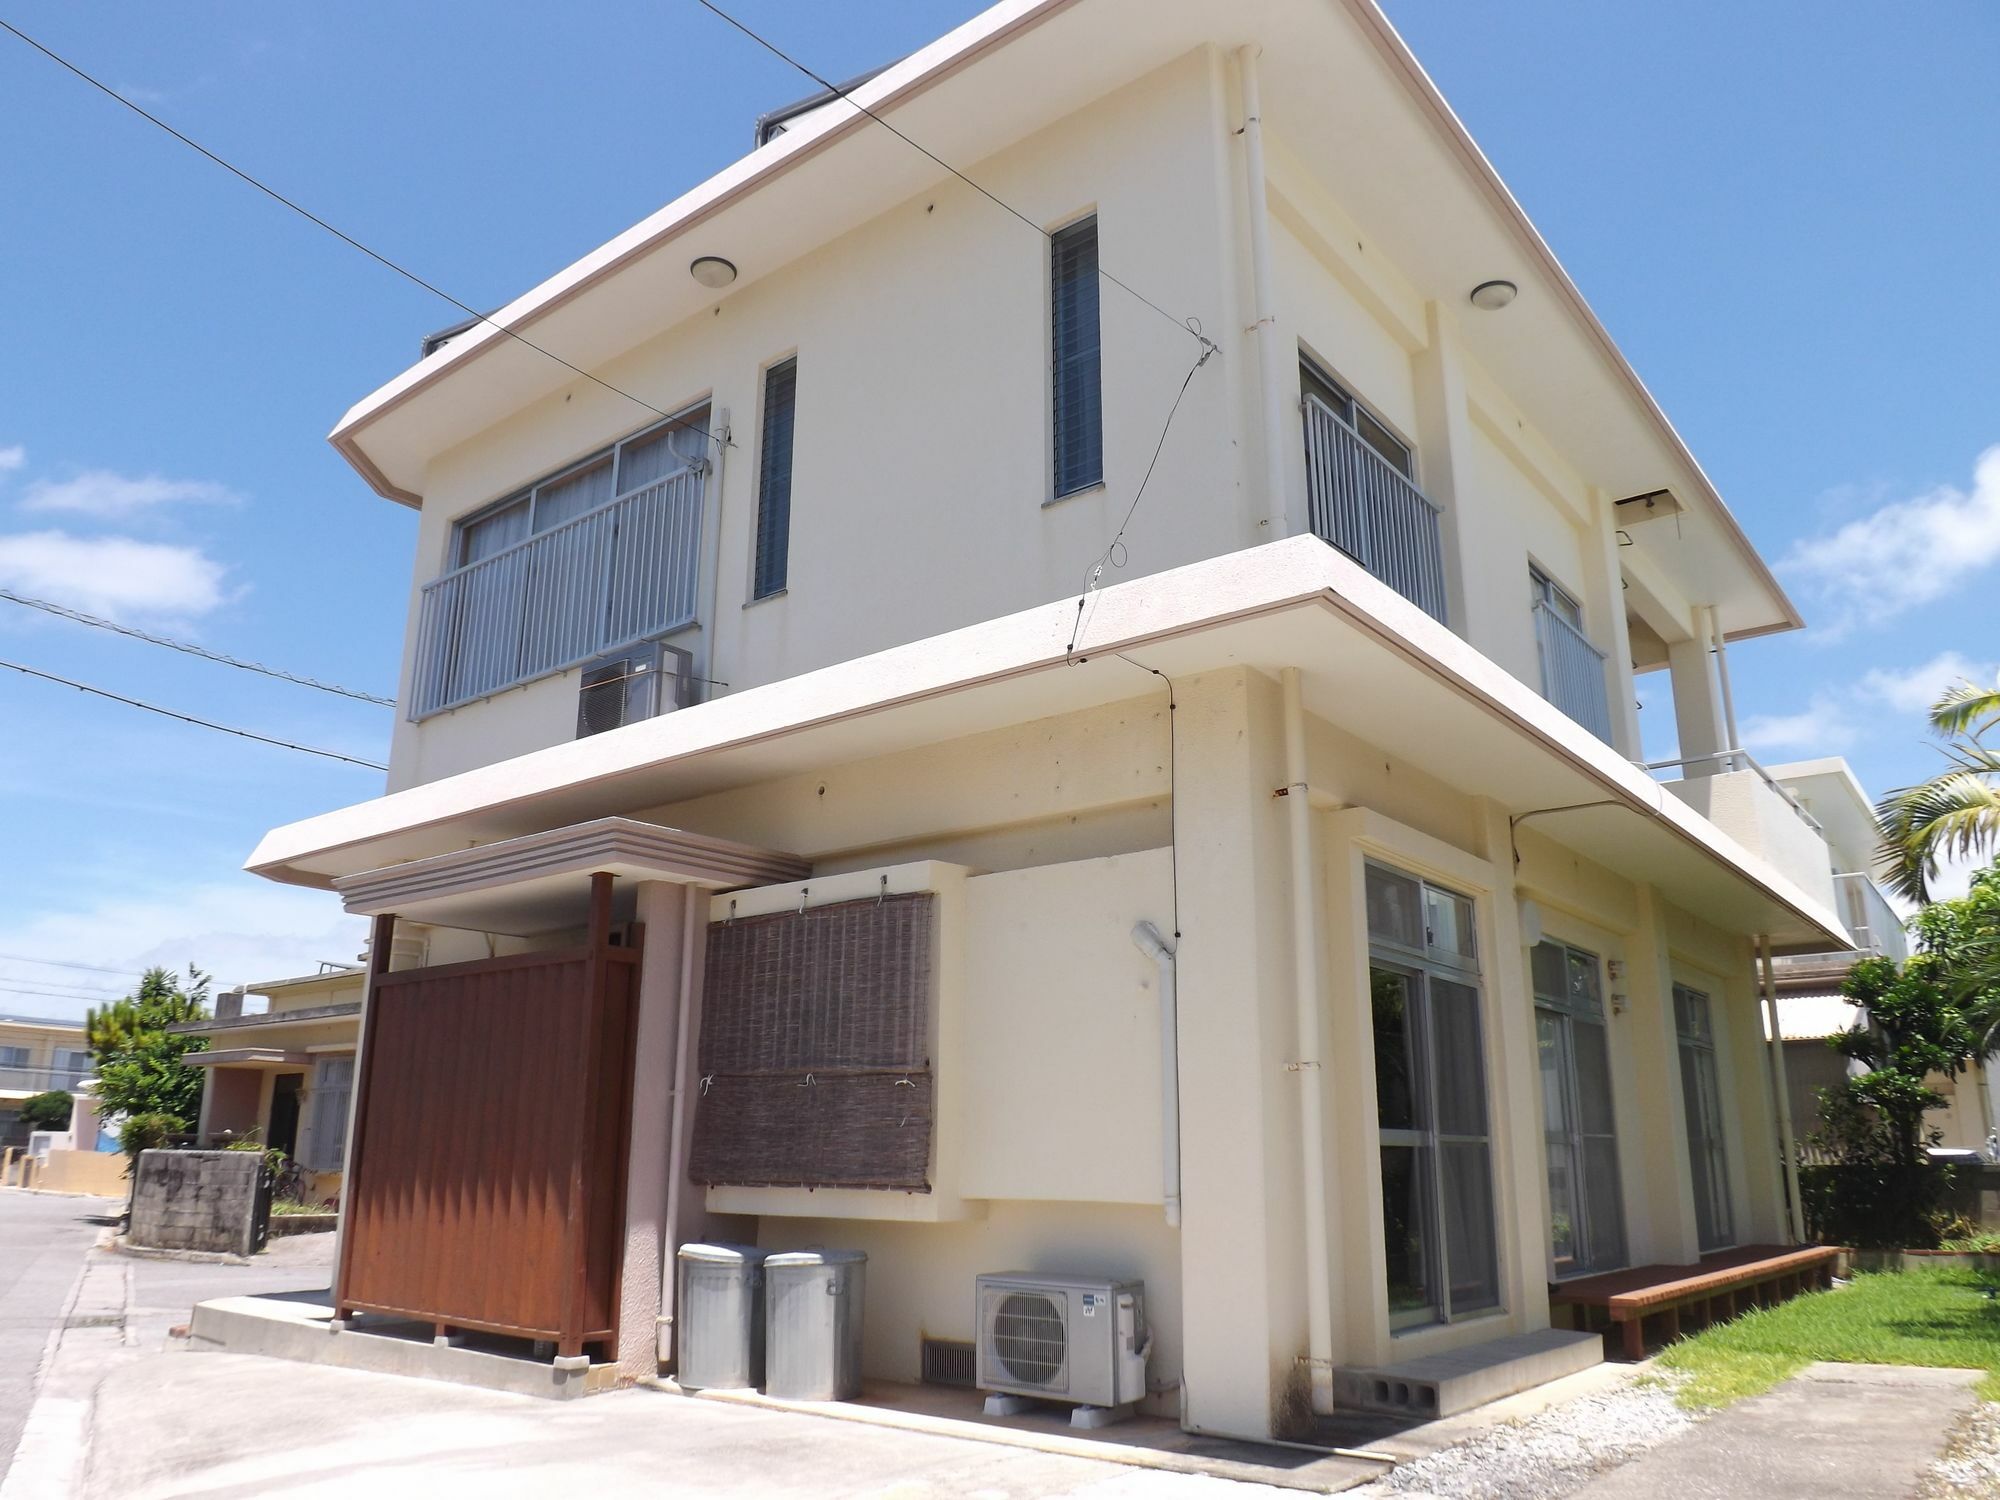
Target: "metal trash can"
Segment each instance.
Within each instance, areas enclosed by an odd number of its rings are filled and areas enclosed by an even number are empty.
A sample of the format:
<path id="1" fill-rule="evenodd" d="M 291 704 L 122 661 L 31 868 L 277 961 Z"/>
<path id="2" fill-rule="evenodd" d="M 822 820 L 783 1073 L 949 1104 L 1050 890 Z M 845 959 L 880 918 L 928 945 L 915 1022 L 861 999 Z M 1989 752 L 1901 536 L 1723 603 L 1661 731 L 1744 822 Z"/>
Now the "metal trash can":
<path id="1" fill-rule="evenodd" d="M 768 1338 L 765 1392 L 777 1398 L 813 1401 L 849 1400 L 861 1395 L 861 1350 L 866 1254 L 850 1250 L 812 1250 L 771 1255 L 765 1262 L 766 1329 Z"/>
<path id="2" fill-rule="evenodd" d="M 753 1389 L 762 1383 L 764 1368 L 764 1250 L 742 1244 L 683 1244 L 678 1253 L 678 1291 L 675 1310 L 676 1326 L 677 1381 L 683 1388 Z"/>

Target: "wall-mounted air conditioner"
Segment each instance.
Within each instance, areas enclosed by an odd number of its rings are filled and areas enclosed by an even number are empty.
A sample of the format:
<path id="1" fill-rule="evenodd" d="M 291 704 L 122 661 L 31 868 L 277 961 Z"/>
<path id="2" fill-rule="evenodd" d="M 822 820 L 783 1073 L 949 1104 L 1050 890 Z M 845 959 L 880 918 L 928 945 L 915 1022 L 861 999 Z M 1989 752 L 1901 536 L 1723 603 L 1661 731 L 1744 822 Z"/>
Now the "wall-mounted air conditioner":
<path id="1" fill-rule="evenodd" d="M 987 1403 L 989 1412 L 1002 1415 L 1019 1409 L 1021 1398 L 1074 1402 L 1073 1425 L 1095 1426 L 1141 1400 L 1146 1393 L 1146 1368 L 1151 1346 L 1146 1323 L 1143 1283 L 1086 1276 L 1004 1273 L 977 1277 L 977 1386 L 1000 1395 Z"/>
<path id="2" fill-rule="evenodd" d="M 623 652 L 586 663 L 581 672 L 576 733 L 579 738 L 618 728 L 694 702 L 693 657 L 687 650 L 662 643 L 644 643 Z"/>

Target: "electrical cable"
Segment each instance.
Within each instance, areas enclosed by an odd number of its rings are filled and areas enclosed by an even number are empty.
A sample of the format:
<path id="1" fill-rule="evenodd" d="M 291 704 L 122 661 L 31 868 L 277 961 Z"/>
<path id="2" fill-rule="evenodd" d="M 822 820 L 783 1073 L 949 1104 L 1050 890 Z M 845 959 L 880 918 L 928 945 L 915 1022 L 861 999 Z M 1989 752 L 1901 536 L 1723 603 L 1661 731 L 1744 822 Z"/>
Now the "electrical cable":
<path id="1" fill-rule="evenodd" d="M 0 667 L 68 687 L 189 724 L 269 745 L 338 761 L 375 771 L 387 771 L 386 766 L 336 752 L 290 742 L 207 720 L 137 700 L 11 661 L 0 660 Z"/>
<path id="2" fill-rule="evenodd" d="M 92 990 L 40 980 L 33 976 L 13 974 L 0 974 L 0 981 L 16 980 L 36 988 L 16 991 L 20 993 L 30 993 L 47 997 L 74 1000 L 78 999 L 98 1001 L 115 1000 L 124 996 L 126 989 Z M 12 985 L 0 984 L 0 989 L 11 989 Z"/>
<path id="3" fill-rule="evenodd" d="M 395 700 L 314 679 L 259 663 L 241 659 L 193 644 L 153 634 L 50 601 L 22 595 L 0 587 L 0 598 L 89 626 L 107 630 L 132 638 L 239 669 L 267 676 L 351 699 L 393 708 Z"/>
<path id="4" fill-rule="evenodd" d="M 23 955 L 0 953 L 0 962 L 18 962 L 81 970 L 130 978 L 142 978 L 140 971 L 130 971 L 72 961 L 32 957 Z"/>
<path id="5" fill-rule="evenodd" d="M 11 23 L 0 18 L 0 27 L 67 71 L 249 185 L 410 282 L 570 371 L 668 421 L 671 426 L 700 431 L 711 441 L 723 447 L 724 439 L 647 401 L 560 356 L 468 304 L 347 233 L 198 142 Z"/>
<path id="6" fill-rule="evenodd" d="M 1047 240 L 1053 237 L 1047 229 L 889 122 L 886 118 L 854 98 L 850 89 L 833 83 L 710 0 L 696 0 L 697 4 L 783 62 L 849 105 Z M 1099 264 L 1096 274 L 1197 339 L 1210 353 L 1216 348 L 1191 320 L 1180 319 Z"/>

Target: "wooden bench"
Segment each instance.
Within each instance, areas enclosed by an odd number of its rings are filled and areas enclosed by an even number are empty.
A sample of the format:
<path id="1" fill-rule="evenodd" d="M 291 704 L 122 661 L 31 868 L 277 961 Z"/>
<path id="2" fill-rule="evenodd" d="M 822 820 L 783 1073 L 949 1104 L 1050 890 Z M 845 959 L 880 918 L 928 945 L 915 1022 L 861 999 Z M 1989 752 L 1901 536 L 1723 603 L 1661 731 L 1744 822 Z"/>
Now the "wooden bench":
<path id="1" fill-rule="evenodd" d="M 1664 1321 L 1665 1342 L 1679 1337 L 1683 1312 L 1695 1312 L 1705 1325 L 1733 1317 L 1746 1305 L 1769 1306 L 1804 1291 L 1828 1287 L 1840 1250 L 1830 1247 L 1749 1246 L 1714 1253 L 1693 1264 L 1641 1266 L 1550 1285 L 1550 1307 L 1572 1309 L 1575 1327 L 1588 1330 L 1595 1312 L 1620 1328 L 1624 1357 L 1635 1360 L 1645 1357 L 1645 1319 L 1657 1316 Z"/>

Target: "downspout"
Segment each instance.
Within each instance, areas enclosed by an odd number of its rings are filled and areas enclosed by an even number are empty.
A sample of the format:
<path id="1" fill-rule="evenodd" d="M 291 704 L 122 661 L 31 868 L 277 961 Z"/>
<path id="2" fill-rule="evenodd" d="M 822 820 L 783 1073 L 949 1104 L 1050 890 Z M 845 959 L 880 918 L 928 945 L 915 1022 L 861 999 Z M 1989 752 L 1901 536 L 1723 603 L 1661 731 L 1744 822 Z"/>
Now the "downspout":
<path id="1" fill-rule="evenodd" d="M 690 1091 L 690 1067 L 696 1031 L 693 995 L 705 954 L 706 920 L 709 892 L 697 887 L 687 887 L 684 894 L 680 980 L 672 1096 L 665 1226 L 665 1264 L 662 1277 L 661 1308 L 657 1329 L 658 1353 L 661 1364 L 677 1358 L 678 1264 L 690 1129 L 687 1121 Z"/>
<path id="2" fill-rule="evenodd" d="M 1315 1414 L 1332 1411 L 1331 1259 L 1328 1239 L 1324 1125 L 1323 1072 L 1320 1060 L 1320 989 L 1318 906 L 1303 708 L 1298 667 L 1285 667 L 1282 672 L 1295 980 L 1296 1075 L 1299 1082 L 1302 1187 L 1306 1256 L 1310 1405 Z"/>
<path id="3" fill-rule="evenodd" d="M 1283 387 L 1283 368 L 1275 318 L 1275 285 L 1269 218 L 1265 157 L 1261 129 L 1261 94 L 1257 59 L 1260 48 L 1253 44 L 1242 46 L 1237 53 L 1244 120 L 1246 200 L 1251 256 L 1254 331 L 1258 347 L 1265 478 L 1268 489 L 1263 517 L 1257 523 L 1264 532 L 1260 542 L 1294 534 L 1285 494 L 1285 446 L 1283 410 L 1279 394 Z"/>
<path id="4" fill-rule="evenodd" d="M 1176 974 L 1176 955 L 1152 922 L 1140 921 L 1131 930 L 1132 941 L 1156 964 L 1161 1045 L 1162 1189 L 1166 1223 L 1177 1229 L 1181 1224 L 1180 1163 L 1180 1130 Z"/>
<path id="5" fill-rule="evenodd" d="M 1784 1056 L 1782 1031 L 1768 934 L 1756 938 L 1759 985 L 1768 1015 L 1767 1041 L 1775 1102 L 1776 1122 L 1780 1138 L 1782 1167 L 1785 1175 L 1786 1205 L 1794 1243 L 1804 1243 L 1805 1235 L 1793 1123 L 1790 1107 L 1788 1077 Z"/>
<path id="6" fill-rule="evenodd" d="M 1733 694 L 1727 657 L 1727 646 L 1720 620 L 1720 609 L 1710 605 L 1707 612 L 1712 655 L 1714 660 L 1724 719 L 1726 738 L 1726 750 L 1735 751 L 1741 748 L 1733 699 Z"/>

